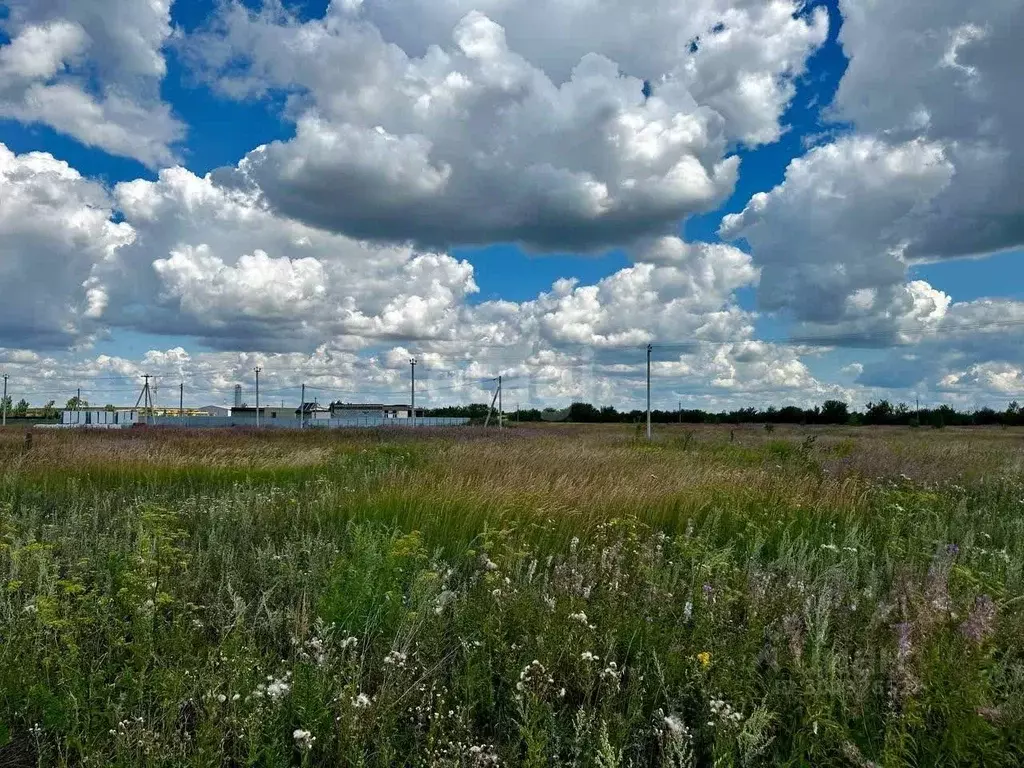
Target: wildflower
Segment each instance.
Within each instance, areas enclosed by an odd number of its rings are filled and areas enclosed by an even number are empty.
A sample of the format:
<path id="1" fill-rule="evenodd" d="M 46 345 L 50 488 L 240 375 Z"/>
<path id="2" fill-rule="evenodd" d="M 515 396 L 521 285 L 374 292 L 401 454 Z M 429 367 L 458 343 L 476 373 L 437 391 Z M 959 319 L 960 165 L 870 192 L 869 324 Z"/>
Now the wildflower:
<path id="1" fill-rule="evenodd" d="M 360 693 L 351 700 L 352 706 L 358 709 L 364 709 L 369 707 L 373 700 L 364 693 Z"/>
<path id="2" fill-rule="evenodd" d="M 482 745 L 475 745 L 468 748 L 467 753 L 471 760 L 469 764 L 472 768 L 488 768 L 491 766 L 499 766 L 501 763 L 493 745 L 486 744 Z"/>
<path id="3" fill-rule="evenodd" d="M 896 627 L 898 635 L 897 657 L 900 662 L 906 662 L 909 658 L 912 652 L 912 625 L 908 622 L 900 622 Z"/>
<path id="4" fill-rule="evenodd" d="M 693 610 L 693 604 L 691 600 L 687 600 L 684 606 L 683 615 L 684 622 L 689 622 L 692 616 Z"/>
<path id="5" fill-rule="evenodd" d="M 589 651 L 584 651 L 581 655 L 581 660 L 588 662 L 599 661 L 599 657 L 591 652 Z"/>
<path id="6" fill-rule="evenodd" d="M 302 751 L 309 751 L 312 747 L 316 739 L 311 733 L 310 731 L 299 729 L 293 731 L 293 737 L 296 743 L 296 746 Z"/>
<path id="7" fill-rule="evenodd" d="M 218 702 L 223 704 L 227 701 L 227 697 L 223 694 L 220 694 L 216 697 Z"/>
<path id="8" fill-rule="evenodd" d="M 697 654 L 696 659 L 702 666 L 706 668 L 710 665 L 711 661 L 711 653 L 707 651 L 704 651 Z"/>
<path id="9" fill-rule="evenodd" d="M 571 614 L 567 617 L 571 620 L 576 621 L 584 625 L 588 625 L 588 617 L 583 611 Z"/>
<path id="10" fill-rule="evenodd" d="M 398 651 L 392 651 L 384 658 L 383 663 L 386 665 L 393 666 L 404 667 L 407 658 L 406 654 Z"/>
<path id="11" fill-rule="evenodd" d="M 269 681 L 265 690 L 267 696 L 273 701 L 278 701 L 286 695 L 290 689 L 290 684 L 289 680 L 291 672 L 288 672 L 284 678 L 279 679 L 275 679 L 271 676 L 267 676 Z"/>
<path id="12" fill-rule="evenodd" d="M 988 595 L 982 594 L 976 598 L 973 606 L 970 610 L 967 618 L 960 627 L 960 631 L 966 638 L 979 645 L 993 633 L 996 616 L 996 605 Z"/>
<path id="13" fill-rule="evenodd" d="M 682 720 L 678 717 L 674 715 L 669 715 L 664 717 L 664 724 L 669 734 L 678 739 L 685 738 L 688 734 L 688 730 Z"/>
<path id="14" fill-rule="evenodd" d="M 617 688 L 622 671 L 618 669 L 617 663 L 613 661 L 608 663 L 607 667 L 601 672 L 601 679 L 607 682 L 613 683 Z"/>
<path id="15" fill-rule="evenodd" d="M 492 572 L 498 569 L 497 564 L 490 559 L 486 554 L 482 558 L 482 566 L 485 571 Z"/>
<path id="16" fill-rule="evenodd" d="M 358 640 L 355 636 L 350 636 L 339 642 L 339 647 L 343 650 L 349 648 L 350 646 L 354 646 L 358 644 Z"/>
<path id="17" fill-rule="evenodd" d="M 821 549 L 826 550 L 833 552 L 838 552 L 839 550 L 837 545 L 830 543 L 825 544 L 821 544 L 820 547 Z"/>
<path id="18" fill-rule="evenodd" d="M 438 596 L 435 601 L 435 614 L 440 615 L 442 614 L 447 606 L 456 599 L 457 595 L 454 591 L 448 590 L 443 590 Z"/>
<path id="19" fill-rule="evenodd" d="M 739 712 L 733 709 L 730 704 L 719 698 L 714 698 L 710 700 L 709 705 L 713 718 L 708 724 L 715 725 L 717 720 L 717 724 L 732 724 L 741 722 L 744 716 Z"/>
<path id="20" fill-rule="evenodd" d="M 521 670 L 519 681 L 516 685 L 516 689 L 521 693 L 531 691 L 540 697 L 546 689 L 546 688 L 554 683 L 553 677 L 550 676 L 545 668 L 539 661 L 535 659 Z"/>
<path id="21" fill-rule="evenodd" d="M 847 741 L 841 745 L 841 749 L 844 756 L 850 764 L 859 768 L 879 768 L 878 764 L 866 758 L 857 746 L 851 742 Z"/>

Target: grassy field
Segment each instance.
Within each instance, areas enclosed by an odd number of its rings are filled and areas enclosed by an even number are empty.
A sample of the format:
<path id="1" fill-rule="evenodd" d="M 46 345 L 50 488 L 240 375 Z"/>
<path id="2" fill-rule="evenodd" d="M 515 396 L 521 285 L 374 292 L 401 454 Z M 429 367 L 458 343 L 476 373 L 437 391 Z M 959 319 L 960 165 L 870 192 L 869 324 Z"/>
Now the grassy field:
<path id="1" fill-rule="evenodd" d="M 136 430 L 120 433 L 36 431 L 27 451 L 23 430 L 0 430 L 0 765 L 465 766 L 1021 765 L 1024 760 L 1024 430 L 661 428 L 649 445 L 630 427 L 547 426 L 496 431 L 303 433 Z"/>

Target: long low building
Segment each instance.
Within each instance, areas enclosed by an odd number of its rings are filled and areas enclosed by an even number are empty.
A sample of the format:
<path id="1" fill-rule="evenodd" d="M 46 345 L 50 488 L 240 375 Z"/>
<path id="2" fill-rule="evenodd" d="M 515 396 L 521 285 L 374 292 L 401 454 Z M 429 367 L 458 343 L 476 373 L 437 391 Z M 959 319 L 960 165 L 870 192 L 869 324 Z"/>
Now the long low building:
<path id="1" fill-rule="evenodd" d="M 65 409 L 61 415 L 61 425 L 71 427 L 121 428 L 144 422 L 144 415 L 142 411 L 132 408 L 116 408 L 112 409 L 88 408 L 80 409 Z"/>
<path id="2" fill-rule="evenodd" d="M 336 402 L 331 404 L 330 408 L 331 418 L 366 418 L 381 417 L 387 419 L 400 419 L 411 418 L 413 414 L 412 406 L 404 404 L 391 405 L 385 404 L 361 404 Z"/>

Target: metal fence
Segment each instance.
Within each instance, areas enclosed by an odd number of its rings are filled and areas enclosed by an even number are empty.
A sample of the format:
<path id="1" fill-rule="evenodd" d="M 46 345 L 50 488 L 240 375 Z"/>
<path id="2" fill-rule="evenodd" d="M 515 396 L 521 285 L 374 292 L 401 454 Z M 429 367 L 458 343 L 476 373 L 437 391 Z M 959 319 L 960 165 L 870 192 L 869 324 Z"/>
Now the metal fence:
<path id="1" fill-rule="evenodd" d="M 367 416 L 345 418 L 308 420 L 302 427 L 307 429 L 380 428 L 426 428 L 463 426 L 469 423 L 470 419 L 462 417 L 443 417 L 391 418 Z M 155 419 L 156 426 L 171 426 L 187 428 L 210 428 L 255 427 L 256 423 L 253 417 L 166 416 Z M 300 423 L 297 419 L 260 419 L 260 428 L 299 429 Z"/>

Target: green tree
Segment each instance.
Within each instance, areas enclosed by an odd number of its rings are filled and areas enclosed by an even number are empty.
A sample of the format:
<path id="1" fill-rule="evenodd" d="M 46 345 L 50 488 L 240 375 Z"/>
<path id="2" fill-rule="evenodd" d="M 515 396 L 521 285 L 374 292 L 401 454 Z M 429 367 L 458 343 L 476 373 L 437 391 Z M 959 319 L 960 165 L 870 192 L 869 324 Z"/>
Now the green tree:
<path id="1" fill-rule="evenodd" d="M 43 406 L 42 413 L 43 417 L 49 419 L 55 418 L 57 414 L 57 410 L 55 406 L 55 400 L 50 400 Z"/>
<path id="2" fill-rule="evenodd" d="M 73 410 L 81 408 L 87 408 L 89 405 L 88 401 L 83 398 L 79 398 L 78 396 L 74 396 L 67 401 L 66 406 L 66 410 Z"/>
<path id="3" fill-rule="evenodd" d="M 887 400 L 882 400 L 876 403 L 870 401 L 866 407 L 866 412 L 863 418 L 863 423 L 871 425 L 887 424 L 893 421 L 895 414 L 892 404 Z"/>
<path id="4" fill-rule="evenodd" d="M 25 399 L 21 399 L 14 408 L 12 412 L 14 416 L 21 417 L 27 416 L 29 407 L 29 403 Z"/>
<path id="5" fill-rule="evenodd" d="M 9 396 L 5 396 L 7 397 L 0 398 L 0 412 L 11 414 L 12 412 L 12 398 Z"/>
<path id="6" fill-rule="evenodd" d="M 821 422 L 828 424 L 846 424 L 849 420 L 849 412 L 848 405 L 844 402 L 836 400 L 828 400 L 824 402 L 821 411 Z"/>

